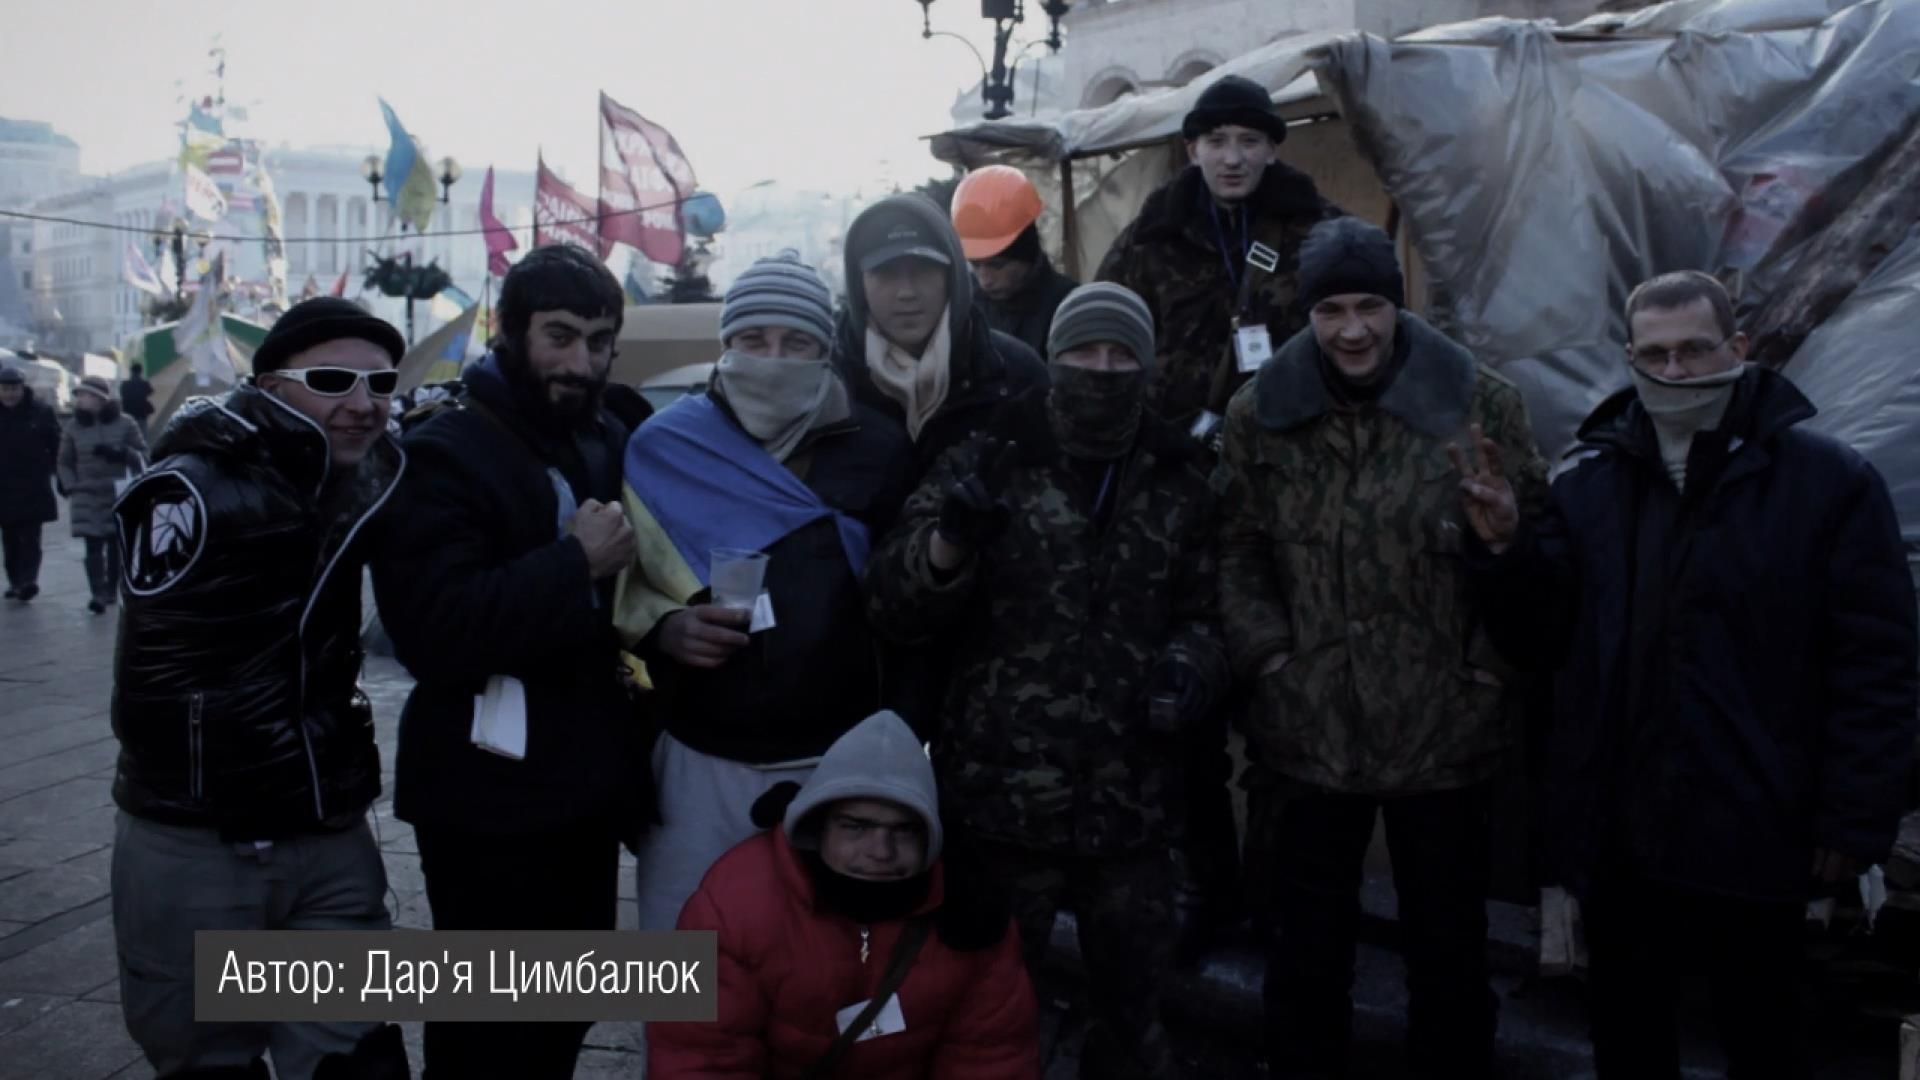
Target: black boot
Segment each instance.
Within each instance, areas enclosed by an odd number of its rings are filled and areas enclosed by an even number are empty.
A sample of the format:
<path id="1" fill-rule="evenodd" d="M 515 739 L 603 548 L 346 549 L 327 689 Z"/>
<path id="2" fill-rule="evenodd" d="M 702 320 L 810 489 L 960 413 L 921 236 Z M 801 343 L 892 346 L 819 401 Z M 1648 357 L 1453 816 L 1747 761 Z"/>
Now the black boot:
<path id="1" fill-rule="evenodd" d="M 410 1067 L 400 1027 L 394 1024 L 385 1024 L 364 1036 L 349 1054 L 329 1054 L 320 1060 L 313 1075 L 313 1080 L 411 1080 Z"/>
<path id="2" fill-rule="evenodd" d="M 40 590 L 37 584 L 31 583 L 19 587 L 17 594 L 17 599 L 22 603 L 30 602 L 38 594 Z"/>

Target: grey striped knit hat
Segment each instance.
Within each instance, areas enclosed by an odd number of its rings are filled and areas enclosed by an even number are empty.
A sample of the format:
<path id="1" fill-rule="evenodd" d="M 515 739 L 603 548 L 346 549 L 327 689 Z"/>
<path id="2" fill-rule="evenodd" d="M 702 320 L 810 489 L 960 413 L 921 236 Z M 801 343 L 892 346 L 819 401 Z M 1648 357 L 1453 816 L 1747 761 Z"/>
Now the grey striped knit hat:
<path id="1" fill-rule="evenodd" d="M 1111 282 L 1096 282 L 1080 286 L 1069 293 L 1055 312 L 1047 342 L 1048 359 L 1055 359 L 1063 352 L 1080 346 L 1104 342 L 1126 345 L 1140 362 L 1144 371 L 1151 372 L 1155 361 L 1155 331 L 1152 313 L 1140 296 L 1126 287 Z"/>
<path id="2" fill-rule="evenodd" d="M 813 335 L 824 347 L 833 344 L 832 293 L 816 271 L 801 261 L 797 252 L 788 249 L 773 257 L 757 260 L 732 283 L 725 294 L 720 315 L 720 339 L 724 345 L 740 332 L 753 327 L 779 326 Z"/>

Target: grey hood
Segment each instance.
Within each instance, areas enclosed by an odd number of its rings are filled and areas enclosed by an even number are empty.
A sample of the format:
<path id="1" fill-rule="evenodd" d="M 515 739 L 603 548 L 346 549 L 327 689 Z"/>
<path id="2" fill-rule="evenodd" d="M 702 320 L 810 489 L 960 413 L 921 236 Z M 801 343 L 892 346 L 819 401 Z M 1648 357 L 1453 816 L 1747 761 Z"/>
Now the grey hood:
<path id="1" fill-rule="evenodd" d="M 972 274 L 948 215 L 928 197 L 917 193 L 906 193 L 887 197 L 869 207 L 853 220 L 847 231 L 843 258 L 848 308 L 853 326 L 863 334 L 868 322 L 868 313 L 862 285 L 861 260 L 875 245 L 877 238 L 864 234 L 863 225 L 886 215 L 888 209 L 909 213 L 924 220 L 949 257 L 948 292 L 948 317 L 950 336 L 957 354 L 968 340 L 967 330 L 974 303 Z"/>
<path id="2" fill-rule="evenodd" d="M 920 816 L 926 825 L 928 839 L 924 872 L 939 859 L 943 844 L 943 831 L 937 808 L 937 791 L 933 768 L 922 745 L 906 722 L 892 710 L 883 710 L 866 718 L 834 742 L 787 809 L 783 826 L 795 848 L 817 849 L 819 822 L 805 820 L 827 804 L 850 799 L 877 799 L 896 804 Z"/>

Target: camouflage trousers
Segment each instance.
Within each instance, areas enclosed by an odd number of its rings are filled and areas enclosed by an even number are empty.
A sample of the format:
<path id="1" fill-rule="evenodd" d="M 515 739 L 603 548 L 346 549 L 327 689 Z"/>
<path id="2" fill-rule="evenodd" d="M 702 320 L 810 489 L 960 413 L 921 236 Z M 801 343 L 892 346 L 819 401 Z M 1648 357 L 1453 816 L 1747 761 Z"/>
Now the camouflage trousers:
<path id="1" fill-rule="evenodd" d="M 1062 910 L 1075 913 L 1091 1014 L 1080 1073 L 1083 1080 L 1127 1080 L 1183 1076 L 1160 1013 L 1161 994 L 1173 968 L 1175 878 L 1170 851 L 1158 847 L 1119 857 L 1086 858 L 1025 849 L 1009 845 L 975 841 L 980 858 L 1009 893 L 1029 973 L 1039 985 L 1055 915 Z"/>

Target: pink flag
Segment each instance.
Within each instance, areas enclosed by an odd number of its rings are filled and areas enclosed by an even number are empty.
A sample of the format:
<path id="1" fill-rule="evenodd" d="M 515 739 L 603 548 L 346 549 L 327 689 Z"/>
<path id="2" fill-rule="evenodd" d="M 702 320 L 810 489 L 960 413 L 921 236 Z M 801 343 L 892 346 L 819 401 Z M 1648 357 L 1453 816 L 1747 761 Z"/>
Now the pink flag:
<path id="1" fill-rule="evenodd" d="M 692 167 L 670 133 L 601 93 L 601 190 L 602 218 L 598 232 L 605 242 L 625 242 L 656 263 L 677 264 L 684 252 L 684 232 L 680 217 L 680 202 L 694 194 L 697 184 Z"/>
<path id="2" fill-rule="evenodd" d="M 601 237 L 595 229 L 600 207 L 596 202 L 574 189 L 547 168 L 542 159 L 538 165 L 534 210 L 534 221 L 536 240 L 544 232 L 546 241 L 568 243 L 587 249 L 603 259 L 611 247 L 611 242 Z"/>
<path id="3" fill-rule="evenodd" d="M 483 230 L 488 256 L 488 271 L 490 275 L 504 276 L 510 267 L 506 253 L 515 250 L 518 245 L 513 233 L 502 225 L 493 210 L 494 170 L 489 166 L 482 187 L 479 208 L 479 222 Z"/>

